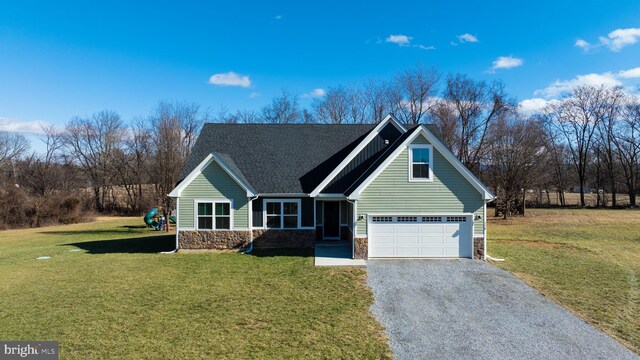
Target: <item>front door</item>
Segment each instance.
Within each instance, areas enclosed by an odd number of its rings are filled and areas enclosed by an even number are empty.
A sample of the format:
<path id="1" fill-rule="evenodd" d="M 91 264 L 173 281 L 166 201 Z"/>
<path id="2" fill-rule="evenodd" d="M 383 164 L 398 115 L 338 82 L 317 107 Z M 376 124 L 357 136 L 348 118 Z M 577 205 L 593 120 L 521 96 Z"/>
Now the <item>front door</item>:
<path id="1" fill-rule="evenodd" d="M 336 201 L 324 201 L 323 204 L 323 215 L 324 219 L 323 230 L 324 234 L 323 235 L 324 239 L 335 240 L 339 240 L 340 236 L 340 202 Z"/>

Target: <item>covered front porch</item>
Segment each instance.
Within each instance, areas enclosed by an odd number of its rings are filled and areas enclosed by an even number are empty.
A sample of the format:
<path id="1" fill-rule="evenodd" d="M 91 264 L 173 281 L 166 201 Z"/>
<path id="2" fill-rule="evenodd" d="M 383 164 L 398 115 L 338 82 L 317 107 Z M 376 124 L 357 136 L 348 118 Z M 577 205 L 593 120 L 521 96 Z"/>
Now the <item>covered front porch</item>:
<path id="1" fill-rule="evenodd" d="M 353 242 L 354 224 L 354 204 L 343 198 L 327 198 L 325 199 L 316 199 L 316 207 L 315 212 L 316 220 L 317 242 L 332 242 L 336 241 Z"/>
<path id="2" fill-rule="evenodd" d="M 317 233 L 315 249 L 315 266 L 365 266 L 367 261 L 359 259 L 354 259 L 353 247 L 355 218 L 354 215 L 355 205 L 342 197 L 316 199 L 316 229 Z"/>

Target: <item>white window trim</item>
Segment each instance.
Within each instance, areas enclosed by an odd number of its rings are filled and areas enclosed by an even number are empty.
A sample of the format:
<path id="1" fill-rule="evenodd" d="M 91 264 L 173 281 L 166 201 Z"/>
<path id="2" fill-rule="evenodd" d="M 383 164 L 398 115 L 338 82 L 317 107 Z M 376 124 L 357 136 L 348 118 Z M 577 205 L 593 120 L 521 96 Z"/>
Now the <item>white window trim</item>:
<path id="1" fill-rule="evenodd" d="M 234 230 L 234 214 L 233 199 L 226 199 L 214 198 L 212 199 L 194 199 L 194 229 L 198 231 L 223 231 Z M 216 229 L 215 218 L 215 203 L 228 203 L 230 208 L 230 215 L 229 213 L 230 221 L 230 225 L 229 229 Z M 213 218 L 212 229 L 200 229 L 198 226 L 198 203 L 212 203 L 212 216 Z"/>
<path id="2" fill-rule="evenodd" d="M 409 157 L 408 155 L 409 160 L 408 173 L 409 178 L 409 182 L 433 182 L 433 146 L 425 144 L 409 144 L 408 147 Z M 429 149 L 429 178 L 414 178 L 412 174 L 413 170 L 413 149 Z"/>
<path id="3" fill-rule="evenodd" d="M 282 198 L 280 199 L 263 199 L 263 229 L 282 230 L 301 230 L 301 199 Z M 297 203 L 297 228 L 283 228 L 284 217 L 283 213 L 284 209 L 283 203 L 293 202 Z M 281 219 L 279 228 L 267 228 L 267 203 L 281 203 L 280 210 L 280 215 Z"/>

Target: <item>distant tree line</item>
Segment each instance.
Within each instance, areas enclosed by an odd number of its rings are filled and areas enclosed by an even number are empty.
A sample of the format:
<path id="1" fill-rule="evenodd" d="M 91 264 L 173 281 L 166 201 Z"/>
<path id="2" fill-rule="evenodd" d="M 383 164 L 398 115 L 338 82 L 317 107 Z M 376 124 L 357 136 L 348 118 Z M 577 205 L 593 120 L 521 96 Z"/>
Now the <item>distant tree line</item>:
<path id="1" fill-rule="evenodd" d="M 82 221 L 84 214 L 110 212 L 140 214 L 152 206 L 172 207 L 171 199 L 166 196 L 174 186 L 204 122 L 248 123 L 306 123 L 351 124 L 378 123 L 390 112 L 404 124 L 432 123 L 438 125 L 440 138 L 458 158 L 496 193 L 495 212 L 505 217 L 516 213 L 524 214 L 526 206 L 570 205 L 587 206 L 586 193 L 594 191 L 595 206 L 636 207 L 640 161 L 640 95 L 620 88 L 582 86 L 572 89 L 535 114 L 525 115 L 519 112 L 516 99 L 509 96 L 500 80 L 490 83 L 473 79 L 463 74 L 442 75 L 437 69 L 418 66 L 399 73 L 392 79 L 331 87 L 307 107 L 300 105 L 301 95 L 284 90 L 259 111 L 239 110 L 233 113 L 223 109 L 215 115 L 196 104 L 187 102 L 160 102 L 146 117 L 125 121 L 115 111 L 105 110 L 89 116 L 72 118 L 63 128 L 46 127 L 41 138 L 45 148 L 44 152 L 29 153 L 29 143 L 23 135 L 0 132 L 0 165 L 3 183 L 0 192 L 0 227 L 39 226 L 49 223 Z M 565 197 L 569 189 L 580 193 L 579 204 L 570 204 Z M 625 203 L 618 200 L 622 192 L 627 196 Z"/>
<path id="2" fill-rule="evenodd" d="M 181 170 L 204 122 L 208 120 L 208 113 L 195 104 L 184 102 L 160 102 L 147 117 L 125 122 L 116 112 L 108 110 L 98 112 L 90 116 L 72 118 L 61 130 L 51 127 L 43 129 L 44 151 L 29 153 L 30 145 L 24 135 L 0 132 L 0 165 L 3 170 L 3 183 L 0 192 L 0 227 L 40 226 L 53 223 L 66 223 L 82 221 L 96 213 L 111 213 L 140 214 L 152 207 L 160 206 L 171 208 L 171 199 L 166 196 L 176 184 Z"/>

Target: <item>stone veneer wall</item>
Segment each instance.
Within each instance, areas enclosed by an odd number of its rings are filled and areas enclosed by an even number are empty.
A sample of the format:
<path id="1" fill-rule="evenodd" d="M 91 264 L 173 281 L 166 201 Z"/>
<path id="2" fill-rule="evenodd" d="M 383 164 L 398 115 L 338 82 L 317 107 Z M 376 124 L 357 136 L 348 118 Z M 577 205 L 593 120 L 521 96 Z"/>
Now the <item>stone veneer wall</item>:
<path id="1" fill-rule="evenodd" d="M 484 256 L 484 238 L 482 237 L 475 237 L 473 238 L 474 246 L 473 245 L 474 250 L 473 259 L 482 260 Z"/>
<path id="2" fill-rule="evenodd" d="M 193 231 L 180 231 L 178 236 L 179 246 L 180 249 L 234 249 L 243 248 L 249 246 L 251 239 L 251 231 L 247 230 L 224 230 L 202 231 L 195 230 Z M 316 230 L 286 230 L 264 229 L 253 229 L 253 238 L 254 246 L 258 248 L 310 248 L 315 245 L 316 235 Z"/>
<path id="3" fill-rule="evenodd" d="M 364 237 L 356 237 L 355 239 L 354 250 L 354 255 L 355 259 L 367 259 L 368 257 L 368 238 Z"/>
<path id="4" fill-rule="evenodd" d="M 254 247 L 261 248 L 310 248 L 314 247 L 316 239 L 316 229 L 302 230 L 288 230 L 266 229 L 254 229 L 253 232 L 254 240 L 253 238 Z"/>
<path id="5" fill-rule="evenodd" d="M 251 238 L 251 233 L 247 230 L 242 231 L 234 230 L 224 230 L 202 231 L 195 230 L 193 231 L 180 231 L 178 236 L 179 246 L 180 249 L 230 249 L 248 246 Z"/>

